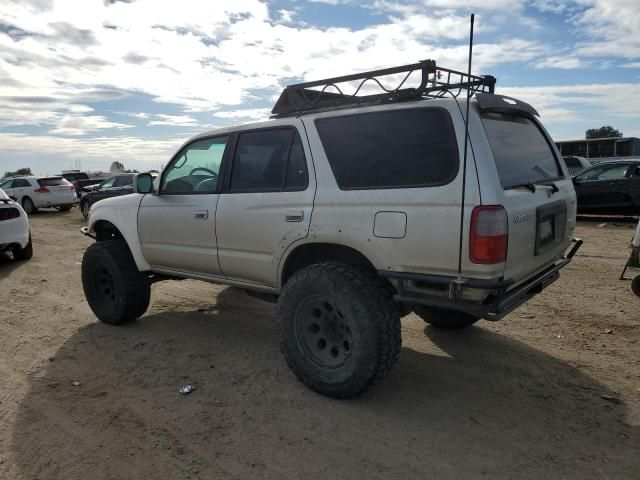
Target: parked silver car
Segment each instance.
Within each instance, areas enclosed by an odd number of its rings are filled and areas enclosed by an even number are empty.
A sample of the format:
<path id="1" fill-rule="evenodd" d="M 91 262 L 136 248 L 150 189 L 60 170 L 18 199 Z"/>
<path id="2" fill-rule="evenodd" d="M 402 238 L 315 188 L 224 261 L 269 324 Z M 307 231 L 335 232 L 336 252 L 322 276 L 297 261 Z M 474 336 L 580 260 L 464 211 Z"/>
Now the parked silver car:
<path id="1" fill-rule="evenodd" d="M 10 251 L 15 260 L 27 260 L 31 258 L 33 254 L 33 248 L 30 234 L 29 221 L 26 213 L 19 204 L 13 200 L 0 188 L 0 252 Z"/>
<path id="2" fill-rule="evenodd" d="M 14 177 L 1 181 L 0 186 L 8 195 L 15 198 L 29 215 L 37 212 L 38 208 L 49 207 L 53 207 L 61 211 L 69 211 L 78 200 L 75 191 L 75 186 L 61 176 L 50 177 L 46 177 L 24 176 L 26 177 Z"/>

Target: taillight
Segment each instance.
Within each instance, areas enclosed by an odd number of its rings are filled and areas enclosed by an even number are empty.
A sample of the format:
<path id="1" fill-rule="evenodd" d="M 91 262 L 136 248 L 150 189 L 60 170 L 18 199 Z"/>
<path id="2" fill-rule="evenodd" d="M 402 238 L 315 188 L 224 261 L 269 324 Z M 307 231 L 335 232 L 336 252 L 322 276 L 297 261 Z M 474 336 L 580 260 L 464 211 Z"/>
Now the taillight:
<path id="1" fill-rule="evenodd" d="M 34 192 L 39 193 L 48 193 L 49 191 L 49 189 L 45 187 L 40 187 L 36 189 L 35 188 Z"/>
<path id="2" fill-rule="evenodd" d="M 504 262 L 507 254 L 508 240 L 508 219 L 507 214 L 503 206 L 499 205 L 489 205 L 485 206 L 476 206 L 472 212 L 471 220 L 470 243 L 470 258 L 473 263 L 484 264 L 494 264 Z"/>

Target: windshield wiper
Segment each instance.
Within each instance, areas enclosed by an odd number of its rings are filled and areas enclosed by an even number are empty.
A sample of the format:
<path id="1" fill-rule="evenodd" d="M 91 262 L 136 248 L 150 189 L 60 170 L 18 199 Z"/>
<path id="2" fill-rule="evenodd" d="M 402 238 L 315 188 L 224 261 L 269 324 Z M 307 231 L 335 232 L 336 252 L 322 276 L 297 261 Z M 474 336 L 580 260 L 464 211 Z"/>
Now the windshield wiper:
<path id="1" fill-rule="evenodd" d="M 554 183 L 550 182 L 548 183 L 537 183 L 537 185 L 543 186 L 550 187 L 553 194 L 554 193 L 559 192 L 559 188 Z"/>
<path id="2" fill-rule="evenodd" d="M 532 193 L 536 193 L 536 186 L 542 186 L 551 188 L 552 193 L 555 193 L 559 191 L 559 189 L 554 183 L 548 182 L 550 183 L 534 182 L 530 181 L 525 183 L 517 184 L 507 187 L 505 189 L 528 188 Z"/>
<path id="3" fill-rule="evenodd" d="M 525 183 L 517 184 L 506 187 L 505 189 L 528 188 L 532 193 L 535 193 L 536 189 L 535 183 L 531 182 L 527 182 Z"/>

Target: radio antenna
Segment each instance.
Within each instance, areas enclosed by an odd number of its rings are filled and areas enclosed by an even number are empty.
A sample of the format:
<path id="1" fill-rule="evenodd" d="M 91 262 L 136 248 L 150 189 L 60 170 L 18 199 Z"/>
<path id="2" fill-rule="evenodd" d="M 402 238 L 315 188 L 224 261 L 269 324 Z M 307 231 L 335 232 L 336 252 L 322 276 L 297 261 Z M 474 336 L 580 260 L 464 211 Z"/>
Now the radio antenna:
<path id="1" fill-rule="evenodd" d="M 455 282 L 457 288 L 461 288 L 463 282 L 461 277 L 462 273 L 462 256 L 464 229 L 465 203 L 466 199 L 466 182 L 467 164 L 469 136 L 468 132 L 469 128 L 470 99 L 473 93 L 473 88 L 467 88 L 466 104 L 465 127 L 464 137 L 463 164 L 462 191 L 460 220 L 459 241 L 458 276 Z M 471 78 L 473 45 L 474 25 L 475 14 L 471 14 L 470 19 L 469 53 L 468 56 L 468 78 Z M 454 292 L 450 291 L 450 296 L 457 296 L 457 291 Z"/>

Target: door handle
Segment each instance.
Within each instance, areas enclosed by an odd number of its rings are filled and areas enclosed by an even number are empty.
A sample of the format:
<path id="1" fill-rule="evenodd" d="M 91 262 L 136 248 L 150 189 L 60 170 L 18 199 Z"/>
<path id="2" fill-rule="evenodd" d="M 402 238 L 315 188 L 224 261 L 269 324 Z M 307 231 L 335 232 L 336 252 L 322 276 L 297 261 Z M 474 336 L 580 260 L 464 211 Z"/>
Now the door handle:
<path id="1" fill-rule="evenodd" d="M 284 216 L 286 222 L 300 222 L 303 220 L 304 216 L 304 211 L 302 210 L 287 210 Z"/>
<path id="2" fill-rule="evenodd" d="M 194 218 L 196 219 L 203 220 L 208 219 L 208 210 L 194 210 Z"/>

